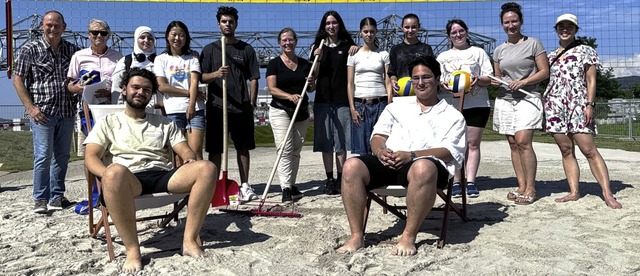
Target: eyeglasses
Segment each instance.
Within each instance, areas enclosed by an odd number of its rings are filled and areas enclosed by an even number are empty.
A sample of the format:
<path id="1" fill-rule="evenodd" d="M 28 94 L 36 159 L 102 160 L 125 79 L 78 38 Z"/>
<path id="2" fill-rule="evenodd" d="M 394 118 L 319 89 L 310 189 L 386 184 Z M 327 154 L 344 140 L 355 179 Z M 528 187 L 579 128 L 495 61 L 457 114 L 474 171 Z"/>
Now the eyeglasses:
<path id="1" fill-rule="evenodd" d="M 432 75 L 424 75 L 422 76 L 414 76 L 411 78 L 412 82 L 412 83 L 417 84 L 421 81 L 426 82 L 434 78 L 434 76 Z"/>
<path id="2" fill-rule="evenodd" d="M 109 34 L 109 32 L 107 31 L 91 30 L 88 32 L 94 36 L 96 36 L 100 35 L 104 37 L 108 36 Z"/>

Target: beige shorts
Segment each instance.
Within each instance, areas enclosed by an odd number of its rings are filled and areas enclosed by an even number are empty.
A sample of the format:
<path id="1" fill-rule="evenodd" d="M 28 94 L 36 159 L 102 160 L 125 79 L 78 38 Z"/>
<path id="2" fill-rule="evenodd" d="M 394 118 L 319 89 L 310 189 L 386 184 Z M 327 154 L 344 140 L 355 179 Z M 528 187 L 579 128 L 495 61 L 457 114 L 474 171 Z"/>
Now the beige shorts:
<path id="1" fill-rule="evenodd" d="M 543 114 L 542 103 L 539 97 L 528 97 L 524 99 L 512 100 L 496 99 L 493 115 L 493 129 L 501 134 L 508 135 L 515 135 L 516 131 L 531 129 L 542 129 Z"/>

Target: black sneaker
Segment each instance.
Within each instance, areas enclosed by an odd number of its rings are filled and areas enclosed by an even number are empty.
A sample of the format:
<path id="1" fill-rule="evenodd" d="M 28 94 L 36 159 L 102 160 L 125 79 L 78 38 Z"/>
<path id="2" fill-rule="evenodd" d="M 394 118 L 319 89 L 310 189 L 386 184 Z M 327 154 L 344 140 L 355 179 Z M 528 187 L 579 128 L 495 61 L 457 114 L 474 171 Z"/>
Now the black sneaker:
<path id="1" fill-rule="evenodd" d="M 282 202 L 285 203 L 291 202 L 293 201 L 292 196 L 292 192 L 291 188 L 283 188 L 282 191 Z"/>
<path id="2" fill-rule="evenodd" d="M 336 181 L 332 178 L 326 180 L 324 192 L 328 195 L 333 195 L 337 194 L 335 189 Z"/>
<path id="3" fill-rule="evenodd" d="M 337 194 L 341 194 L 341 179 L 337 179 L 335 182 L 334 187 L 334 193 Z"/>
<path id="4" fill-rule="evenodd" d="M 303 197 L 303 193 L 299 191 L 296 187 L 292 186 L 291 189 L 291 197 L 294 201 L 295 200 L 299 199 Z"/>
<path id="5" fill-rule="evenodd" d="M 33 212 L 39 214 L 47 214 L 48 212 L 47 204 L 47 200 L 36 200 L 34 206 Z"/>
<path id="6" fill-rule="evenodd" d="M 64 197 L 58 197 L 58 198 L 53 200 L 49 202 L 49 209 L 54 210 L 60 210 L 65 209 L 71 206 L 72 204 L 69 200 Z"/>

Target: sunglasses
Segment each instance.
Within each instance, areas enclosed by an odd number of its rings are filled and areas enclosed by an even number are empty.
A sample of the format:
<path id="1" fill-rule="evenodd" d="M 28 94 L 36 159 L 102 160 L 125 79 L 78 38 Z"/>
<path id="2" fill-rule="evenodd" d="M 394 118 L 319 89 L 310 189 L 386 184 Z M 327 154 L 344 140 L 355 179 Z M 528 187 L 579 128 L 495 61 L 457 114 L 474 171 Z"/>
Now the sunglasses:
<path id="1" fill-rule="evenodd" d="M 105 37 L 110 34 L 108 33 L 110 32 L 106 31 L 91 30 L 88 32 L 94 36 L 103 35 L 101 36 Z"/>

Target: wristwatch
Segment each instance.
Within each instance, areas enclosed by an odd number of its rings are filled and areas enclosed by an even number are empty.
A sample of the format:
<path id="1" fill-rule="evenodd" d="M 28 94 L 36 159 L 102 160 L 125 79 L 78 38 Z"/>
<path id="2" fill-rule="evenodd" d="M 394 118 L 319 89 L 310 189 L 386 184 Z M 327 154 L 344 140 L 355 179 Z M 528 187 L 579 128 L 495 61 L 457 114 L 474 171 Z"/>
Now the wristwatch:
<path id="1" fill-rule="evenodd" d="M 588 106 L 595 107 L 595 102 L 586 102 L 587 107 Z"/>
<path id="2" fill-rule="evenodd" d="M 410 152 L 411 160 L 415 160 L 417 157 L 416 153 L 414 152 L 416 151 L 412 151 Z"/>

